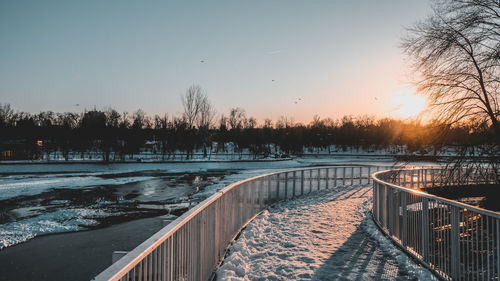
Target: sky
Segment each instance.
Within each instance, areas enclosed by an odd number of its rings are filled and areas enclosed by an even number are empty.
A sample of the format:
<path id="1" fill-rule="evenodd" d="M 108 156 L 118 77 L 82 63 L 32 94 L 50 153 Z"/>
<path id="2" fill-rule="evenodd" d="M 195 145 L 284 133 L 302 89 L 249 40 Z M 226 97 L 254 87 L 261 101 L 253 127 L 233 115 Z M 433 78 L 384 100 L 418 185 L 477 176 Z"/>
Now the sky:
<path id="1" fill-rule="evenodd" d="M 247 114 L 260 120 L 285 116 L 299 122 L 309 123 L 314 116 L 337 118 L 347 115 L 372 115 L 376 117 L 409 117 L 424 100 L 413 96 L 410 65 L 399 46 L 407 28 L 431 12 L 429 0 L 332 1 L 277 0 L 227 1 L 132 1 L 124 0 L 54 1 L 0 0 L 0 103 L 8 103 L 17 110 L 35 113 L 46 110 L 80 112 L 86 109 L 113 107 L 120 112 L 141 109 L 150 114 L 180 115 L 182 111 L 181 96 L 191 84 L 200 84 L 220 115 L 235 107 L 245 108 Z"/>

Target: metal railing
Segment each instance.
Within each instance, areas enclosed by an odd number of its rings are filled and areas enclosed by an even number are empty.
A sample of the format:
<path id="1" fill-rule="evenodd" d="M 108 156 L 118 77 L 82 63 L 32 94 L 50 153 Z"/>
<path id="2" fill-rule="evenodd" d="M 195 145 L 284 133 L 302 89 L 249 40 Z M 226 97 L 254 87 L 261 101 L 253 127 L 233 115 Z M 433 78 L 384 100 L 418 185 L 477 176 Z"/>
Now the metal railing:
<path id="1" fill-rule="evenodd" d="M 362 166 L 333 166 L 331 167 L 319 167 L 285 171 L 267 174 L 255 177 L 229 185 L 208 198 L 169 224 L 93 279 L 97 281 L 110 280 L 132 281 L 183 280 L 196 280 L 203 281 L 211 279 L 216 269 L 223 259 L 227 248 L 244 226 L 249 222 L 265 208 L 279 201 L 285 200 L 318 190 L 330 188 L 339 185 L 347 185 L 371 183 L 371 173 L 388 167 Z"/>
<path id="2" fill-rule="evenodd" d="M 383 231 L 412 256 L 420 261 L 444 280 L 500 280 L 500 213 L 432 195 L 418 190 L 421 188 L 448 185 L 469 185 L 494 183 L 498 174 L 486 171 L 429 168 L 425 169 L 391 170 L 378 172 L 373 175 L 373 218 Z"/>

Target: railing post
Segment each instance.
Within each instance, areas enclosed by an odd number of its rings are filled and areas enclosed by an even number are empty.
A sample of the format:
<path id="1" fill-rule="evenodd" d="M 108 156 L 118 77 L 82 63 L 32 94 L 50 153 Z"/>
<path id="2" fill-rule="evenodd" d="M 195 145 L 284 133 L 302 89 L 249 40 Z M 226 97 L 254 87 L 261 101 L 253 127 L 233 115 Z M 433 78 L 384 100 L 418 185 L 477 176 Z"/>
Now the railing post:
<path id="1" fill-rule="evenodd" d="M 330 188 L 328 187 L 329 183 L 329 168 L 326 168 L 326 179 L 325 181 L 326 189 Z"/>
<path id="2" fill-rule="evenodd" d="M 496 218 L 498 219 L 495 219 L 496 229 L 496 253 L 497 271 L 497 279 L 500 279 L 500 219 Z"/>
<path id="3" fill-rule="evenodd" d="M 400 197 L 401 203 L 401 207 L 400 214 L 402 219 L 401 228 L 401 238 L 402 244 L 406 249 L 408 242 L 408 233 L 407 229 L 408 225 L 407 204 L 407 194 L 406 192 L 402 192 Z"/>
<path id="4" fill-rule="evenodd" d="M 368 171 L 367 180 L 367 184 L 369 184 L 371 180 L 371 166 L 368 166 Z"/>
<path id="5" fill-rule="evenodd" d="M 381 219 L 383 228 L 387 229 L 387 206 L 387 186 L 384 184 L 382 184 L 382 192 L 379 194 L 381 199 L 381 203 L 380 206 L 382 210 L 381 211 Z"/>
<path id="6" fill-rule="evenodd" d="M 313 172 L 313 171 L 311 168 L 309 171 L 309 191 L 308 193 L 312 192 L 313 180 L 312 176 Z"/>
<path id="7" fill-rule="evenodd" d="M 318 175 L 317 173 L 318 186 L 317 184 L 317 190 L 320 190 L 321 188 L 321 184 L 320 186 L 321 182 L 321 168 L 318 168 L 317 171 Z"/>
<path id="8" fill-rule="evenodd" d="M 393 204 L 394 196 L 393 189 L 386 185 L 386 189 L 387 203 L 386 205 L 387 211 L 386 215 L 387 227 L 390 236 L 393 236 L 394 232 L 393 226 L 393 219 L 392 221 L 394 210 L 393 211 L 394 202 Z"/>
<path id="9" fill-rule="evenodd" d="M 285 192 L 284 199 L 286 200 L 288 197 L 288 172 L 285 172 Z"/>
<path id="10" fill-rule="evenodd" d="M 277 174 L 276 177 L 277 178 L 276 183 L 276 202 L 280 201 L 280 191 L 279 193 L 280 185 L 280 174 Z"/>
<path id="11" fill-rule="evenodd" d="M 355 185 L 354 184 L 354 167 L 351 167 L 351 186 Z"/>
<path id="12" fill-rule="evenodd" d="M 337 173 L 338 167 L 335 167 L 334 170 L 334 187 L 338 186 L 337 185 Z"/>
<path id="13" fill-rule="evenodd" d="M 292 186 L 293 190 L 293 195 L 291 196 L 296 197 L 296 171 L 293 171 L 293 182 Z"/>
<path id="14" fill-rule="evenodd" d="M 258 180 L 259 190 L 259 194 L 258 192 L 259 200 L 259 211 L 263 209 L 265 205 L 264 204 L 264 187 L 263 180 L 262 178 Z"/>
<path id="15" fill-rule="evenodd" d="M 342 185 L 345 186 L 346 178 L 346 167 L 343 167 L 343 172 Z"/>
<path id="16" fill-rule="evenodd" d="M 301 195 L 305 194 L 304 193 L 304 182 L 305 184 L 304 175 L 304 170 L 301 170 Z"/>
<path id="17" fill-rule="evenodd" d="M 460 277 L 459 273 L 460 267 L 460 229 L 459 208 L 456 206 L 451 206 L 451 246 L 451 275 L 454 280 L 458 280 Z"/>
<path id="18" fill-rule="evenodd" d="M 271 186 L 273 185 L 271 183 L 272 179 L 271 181 L 272 176 L 267 176 L 268 178 L 268 182 L 267 186 L 268 190 L 268 200 L 267 204 L 271 204 L 272 200 L 272 190 Z"/>
<path id="19" fill-rule="evenodd" d="M 422 199 L 422 212 L 421 229 L 422 233 L 421 237 L 422 253 L 423 260 L 428 261 L 429 255 L 429 216 L 428 199 L 424 197 Z"/>
<path id="20" fill-rule="evenodd" d="M 364 184 L 362 183 L 363 181 L 363 175 L 362 171 L 363 173 L 362 168 L 364 167 L 360 166 L 359 169 L 359 185 L 360 185 Z"/>
<path id="21" fill-rule="evenodd" d="M 376 221 L 378 221 L 378 208 L 377 185 L 379 183 L 375 182 L 374 181 L 372 190 L 373 192 L 373 199 L 372 214 L 375 218 Z"/>

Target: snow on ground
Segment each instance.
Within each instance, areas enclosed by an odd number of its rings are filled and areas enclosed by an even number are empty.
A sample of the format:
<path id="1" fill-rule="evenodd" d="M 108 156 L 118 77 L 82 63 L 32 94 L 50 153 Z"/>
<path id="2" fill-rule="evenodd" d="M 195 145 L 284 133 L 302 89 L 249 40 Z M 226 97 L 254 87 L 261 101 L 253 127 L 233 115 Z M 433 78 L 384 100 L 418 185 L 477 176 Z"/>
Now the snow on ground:
<path id="1" fill-rule="evenodd" d="M 1 225 L 0 230 L 0 249 L 26 241 L 40 235 L 54 233 L 84 230 L 84 226 L 90 226 L 98 223 L 92 218 L 98 218 L 108 216 L 104 211 L 100 210 L 77 208 L 75 209 L 69 209 L 59 210 L 34 217 Z"/>
<path id="2" fill-rule="evenodd" d="M 434 278 L 429 272 L 415 264 L 393 245 L 381 234 L 367 214 L 371 198 L 371 187 L 363 186 L 350 186 L 320 191 L 278 204 L 265 211 L 247 226 L 230 248 L 230 253 L 217 272 L 217 280 L 416 280 L 430 280 Z"/>

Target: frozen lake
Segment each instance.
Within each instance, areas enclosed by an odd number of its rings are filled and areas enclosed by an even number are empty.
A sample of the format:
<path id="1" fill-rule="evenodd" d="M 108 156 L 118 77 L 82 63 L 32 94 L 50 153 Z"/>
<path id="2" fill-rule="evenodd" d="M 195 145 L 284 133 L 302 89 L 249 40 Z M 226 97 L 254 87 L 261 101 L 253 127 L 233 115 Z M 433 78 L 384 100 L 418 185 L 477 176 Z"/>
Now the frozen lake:
<path id="1" fill-rule="evenodd" d="M 40 235 L 64 232 L 94 229 L 134 219 L 171 214 L 172 219 L 186 211 L 189 207 L 194 205 L 230 183 L 249 177 L 277 169 L 296 167 L 307 165 L 292 161 L 273 162 L 193 163 L 158 164 L 137 163 L 104 165 L 100 164 L 58 164 L 0 165 L 0 249 L 26 241 Z"/>

